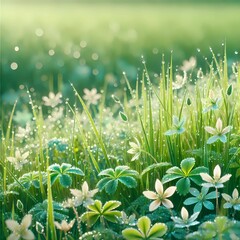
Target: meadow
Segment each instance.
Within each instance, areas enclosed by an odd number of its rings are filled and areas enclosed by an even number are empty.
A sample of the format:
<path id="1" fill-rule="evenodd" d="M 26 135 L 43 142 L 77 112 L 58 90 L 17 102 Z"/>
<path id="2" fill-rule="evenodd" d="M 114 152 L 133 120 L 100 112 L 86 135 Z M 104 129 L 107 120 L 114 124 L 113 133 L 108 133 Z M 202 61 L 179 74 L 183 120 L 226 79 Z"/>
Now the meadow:
<path id="1" fill-rule="evenodd" d="M 234 26 L 240 21 L 238 4 L 207 5 L 203 4 L 188 5 L 106 4 L 99 5 L 81 4 L 64 4 L 60 2 L 58 6 L 53 4 L 17 5 L 4 3 L 2 19 L 1 96 L 0 215 L 0 239 L 47 239 L 51 240 L 78 239 L 101 240 L 124 239 L 128 240 L 145 239 L 151 240 L 164 239 L 225 239 L 236 240 L 240 238 L 240 199 L 239 194 L 240 172 L 240 96 L 239 33 Z"/>

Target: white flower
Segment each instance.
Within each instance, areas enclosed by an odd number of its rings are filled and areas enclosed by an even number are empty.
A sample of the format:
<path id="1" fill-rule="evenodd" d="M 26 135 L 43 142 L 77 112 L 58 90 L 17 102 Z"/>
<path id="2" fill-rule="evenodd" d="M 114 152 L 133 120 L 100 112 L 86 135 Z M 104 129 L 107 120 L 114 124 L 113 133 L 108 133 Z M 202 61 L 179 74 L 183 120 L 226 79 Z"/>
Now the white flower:
<path id="1" fill-rule="evenodd" d="M 194 220 L 198 219 L 197 218 L 199 214 L 199 212 L 194 213 L 194 214 L 189 217 L 189 214 L 186 208 L 184 207 L 182 207 L 181 212 L 181 218 L 179 217 L 171 217 L 172 219 L 175 223 L 175 227 L 180 228 L 188 227 L 193 226 L 199 224 L 199 222 Z"/>
<path id="2" fill-rule="evenodd" d="M 218 110 L 220 108 L 221 102 L 221 97 L 217 96 L 212 89 L 209 92 L 209 97 L 205 100 L 206 108 L 204 108 L 203 112 L 205 113 L 211 110 Z"/>
<path id="3" fill-rule="evenodd" d="M 222 120 L 219 118 L 218 117 L 216 124 L 216 128 L 213 128 L 209 126 L 206 126 L 205 129 L 206 131 L 215 136 L 210 137 L 207 142 L 209 144 L 211 144 L 219 140 L 224 143 L 227 142 L 227 138 L 225 134 L 227 134 L 232 128 L 232 126 L 228 126 L 224 128 L 223 128 L 222 124 Z"/>
<path id="4" fill-rule="evenodd" d="M 219 165 L 216 165 L 213 172 L 213 177 L 206 173 L 200 173 L 201 178 L 207 183 L 203 183 L 202 186 L 206 187 L 210 187 L 221 188 L 223 187 L 223 183 L 227 182 L 230 179 L 231 175 L 232 174 L 227 174 L 222 177 L 221 176 L 221 169 Z"/>
<path id="5" fill-rule="evenodd" d="M 64 109 L 63 107 L 59 107 L 61 108 L 56 108 L 52 111 L 51 115 L 48 116 L 48 119 L 51 121 L 49 122 L 54 122 L 62 118 Z"/>
<path id="6" fill-rule="evenodd" d="M 129 144 L 131 148 L 131 149 L 128 150 L 127 153 L 134 155 L 131 160 L 131 161 L 135 161 L 136 160 L 140 157 L 141 153 L 141 146 L 137 138 L 135 138 L 136 143 L 134 142 L 129 142 Z"/>
<path id="7" fill-rule="evenodd" d="M 62 100 L 60 99 L 62 96 L 62 94 L 61 93 L 57 93 L 56 95 L 52 92 L 50 92 L 49 95 L 49 97 L 45 96 L 42 97 L 42 99 L 44 102 L 43 104 L 46 106 L 51 106 L 53 108 L 59 104 L 60 103 L 62 103 Z"/>
<path id="8" fill-rule="evenodd" d="M 86 100 L 88 105 L 93 104 L 93 105 L 97 105 L 98 101 L 101 97 L 101 94 L 97 93 L 97 89 L 95 88 L 94 88 L 90 90 L 85 88 L 86 89 L 83 89 L 85 95 L 83 97 L 84 100 Z"/>
<path id="9" fill-rule="evenodd" d="M 67 223 L 66 220 L 62 220 L 62 221 L 63 222 L 59 223 L 55 221 L 54 222 L 55 226 L 60 230 L 65 232 L 65 233 L 69 231 L 73 226 L 75 222 L 75 219 L 74 219 L 69 222 L 71 223 Z"/>
<path id="10" fill-rule="evenodd" d="M 74 189 L 70 189 L 71 194 L 74 196 L 73 201 L 75 206 L 80 206 L 82 203 L 85 207 L 87 206 L 94 203 L 93 199 L 92 199 L 94 195 L 98 192 L 98 189 L 90 190 L 89 189 L 87 182 L 85 181 L 82 186 L 82 190 Z"/>
<path id="11" fill-rule="evenodd" d="M 187 75 L 186 71 L 182 72 L 184 73 L 184 76 L 182 76 L 178 74 L 177 73 L 175 82 L 172 82 L 172 87 L 174 90 L 182 88 L 185 83 L 186 83 L 187 79 Z"/>
<path id="12" fill-rule="evenodd" d="M 26 128 L 18 127 L 18 130 L 16 134 L 16 137 L 21 138 L 27 137 L 31 131 L 30 125 L 28 122 L 26 125 Z"/>
<path id="13" fill-rule="evenodd" d="M 239 193 L 236 187 L 233 191 L 232 196 L 232 197 L 227 194 L 223 193 L 222 192 L 222 196 L 226 201 L 226 203 L 222 206 L 225 208 L 233 208 L 238 211 L 240 211 L 240 200 Z"/>
<path id="14" fill-rule="evenodd" d="M 7 240 L 17 240 L 21 238 L 28 240 L 36 239 L 32 231 L 28 229 L 30 227 L 32 220 L 32 215 L 28 214 L 26 215 L 25 215 L 21 222 L 21 224 L 20 225 L 17 221 L 8 219 L 6 222 L 7 228 L 11 230 L 13 232 L 8 236 Z"/>
<path id="15" fill-rule="evenodd" d="M 192 69 L 196 66 L 196 58 L 194 57 L 192 57 L 188 60 L 183 61 L 183 65 L 180 69 L 187 72 L 188 71 Z"/>
<path id="16" fill-rule="evenodd" d="M 15 157 L 7 157 L 7 160 L 13 164 L 16 170 L 21 170 L 24 163 L 25 165 L 28 161 L 27 159 L 29 155 L 29 152 L 26 152 L 22 154 L 21 153 L 18 148 L 15 152 Z"/>
<path id="17" fill-rule="evenodd" d="M 176 190 L 176 187 L 174 186 L 167 188 L 164 192 L 163 185 L 159 179 L 157 179 L 155 183 L 155 188 L 156 192 L 150 191 L 144 191 L 143 193 L 146 198 L 153 200 L 156 200 L 152 202 L 149 207 L 149 211 L 153 211 L 155 210 L 162 204 L 167 208 L 173 208 L 173 203 L 168 199 L 167 198 L 173 195 Z"/>

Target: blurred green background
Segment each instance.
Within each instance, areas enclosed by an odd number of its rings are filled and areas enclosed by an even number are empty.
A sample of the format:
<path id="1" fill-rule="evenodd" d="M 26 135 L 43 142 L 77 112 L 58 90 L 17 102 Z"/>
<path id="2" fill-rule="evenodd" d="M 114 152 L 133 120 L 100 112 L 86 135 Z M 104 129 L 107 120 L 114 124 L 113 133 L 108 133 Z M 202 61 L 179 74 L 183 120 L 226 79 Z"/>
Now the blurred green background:
<path id="1" fill-rule="evenodd" d="M 222 43 L 226 41 L 229 60 L 229 65 L 239 59 L 240 43 L 240 1 L 236 0 L 221 1 L 217 0 L 200 1 L 196 0 L 176 1 L 172 0 L 128 1 L 113 0 L 83 1 L 68 1 L 2 0 L 1 5 L 1 99 L 3 103 L 12 104 L 21 90 L 26 86 L 38 96 L 46 95 L 50 91 L 56 92 L 61 91 L 66 96 L 73 96 L 69 81 L 73 83 L 81 93 L 84 87 L 90 88 L 95 87 L 101 88 L 105 82 L 112 91 L 119 90 L 122 86 L 122 72 L 125 71 L 130 81 L 134 82 L 142 70 L 141 56 L 144 56 L 150 75 L 156 77 L 160 72 L 163 52 L 167 63 L 173 49 L 174 66 L 181 65 L 183 60 L 188 59 L 192 56 L 197 56 L 198 66 L 207 67 L 206 57 L 211 62 L 211 54 L 208 47 L 212 47 L 217 56 L 223 53 Z"/>

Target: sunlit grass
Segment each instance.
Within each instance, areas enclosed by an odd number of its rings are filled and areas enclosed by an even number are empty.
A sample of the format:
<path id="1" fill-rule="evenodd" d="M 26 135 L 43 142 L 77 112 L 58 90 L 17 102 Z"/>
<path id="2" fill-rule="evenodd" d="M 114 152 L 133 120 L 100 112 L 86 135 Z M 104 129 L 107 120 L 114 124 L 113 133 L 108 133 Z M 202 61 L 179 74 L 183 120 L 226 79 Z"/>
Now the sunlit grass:
<path id="1" fill-rule="evenodd" d="M 148 63 L 142 58 L 142 73 L 134 83 L 129 81 L 127 72 L 122 74 L 125 84 L 124 94 L 118 96 L 118 92 L 112 96 L 112 101 L 107 106 L 105 100 L 108 93 L 106 89 L 98 94 L 96 90 L 86 91 L 84 96 L 70 83 L 75 100 L 74 104 L 69 103 L 66 96 L 52 93 L 42 98 L 42 104 L 33 92 L 27 91 L 29 102 L 29 108 L 33 116 L 28 125 L 19 126 L 16 121 L 15 105 L 9 116 L 8 128 L 2 128 L 1 149 L 1 199 L 2 205 L 1 218 L 5 236 L 9 236 L 7 229 L 13 230 L 9 224 L 5 225 L 5 219 L 21 220 L 27 212 L 33 215 L 33 224 L 41 224 L 43 232 L 30 228 L 41 239 L 55 239 L 67 236 L 75 238 L 86 237 L 85 232 L 99 240 L 107 227 L 105 239 L 122 239 L 121 231 L 131 225 L 121 225 L 124 214 L 119 212 L 118 208 L 125 211 L 129 216 L 134 213 L 138 221 L 144 221 L 147 227 L 150 220 L 146 217 L 140 220 L 142 216 L 147 216 L 154 222 L 164 222 L 164 229 L 168 229 L 165 236 L 167 240 L 178 234 L 178 228 L 187 229 L 179 232 L 182 237 L 196 230 L 193 226 L 203 223 L 204 214 L 210 219 L 222 215 L 239 220 L 239 198 L 237 190 L 239 183 L 239 135 L 240 123 L 239 118 L 240 106 L 239 95 L 240 85 L 239 62 L 233 63 L 232 69 L 228 68 L 228 62 L 225 51 L 223 58 L 217 59 L 214 54 L 206 72 L 202 72 L 195 60 L 193 65 L 185 64 L 185 70 L 175 72 L 172 63 L 162 62 L 160 76 L 153 80 L 148 72 Z M 191 206 L 186 209 L 182 205 L 192 205 L 197 200 L 186 200 L 189 193 L 196 195 L 202 187 L 215 188 L 216 195 L 208 195 L 210 200 L 215 199 L 215 203 L 201 203 L 207 208 L 202 211 Z M 176 193 L 169 194 L 172 204 L 167 204 L 161 188 L 162 184 L 176 186 Z M 158 206 L 149 207 L 150 201 L 143 197 L 144 190 L 148 199 L 155 199 Z M 224 217 L 217 221 L 230 221 L 229 229 L 238 235 L 238 231 L 231 228 L 232 221 Z M 161 200 L 165 200 L 165 209 L 159 208 Z M 128 228 L 124 233 L 139 233 Z M 160 195 L 145 191 L 155 189 Z M 160 217 L 155 216 L 153 211 L 159 211 Z M 69 226 L 62 221 L 68 217 Z M 202 189 L 206 196 L 209 189 Z M 181 217 L 175 217 L 181 211 Z M 133 226 L 136 219 L 132 217 Z M 86 204 L 86 200 L 94 204 Z M 189 212 L 194 212 L 190 217 Z M 198 234 L 204 234 L 199 230 Z M 59 224 L 53 223 L 58 220 Z"/>

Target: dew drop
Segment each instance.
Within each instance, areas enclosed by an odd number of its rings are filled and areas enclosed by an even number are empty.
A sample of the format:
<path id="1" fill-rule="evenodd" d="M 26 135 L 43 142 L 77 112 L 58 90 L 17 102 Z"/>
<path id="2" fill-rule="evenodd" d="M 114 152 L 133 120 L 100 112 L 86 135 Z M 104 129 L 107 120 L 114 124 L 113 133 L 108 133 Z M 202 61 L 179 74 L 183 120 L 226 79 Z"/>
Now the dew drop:
<path id="1" fill-rule="evenodd" d="M 10 66 L 12 70 L 16 70 L 18 68 L 18 64 L 16 62 L 12 62 Z"/>

